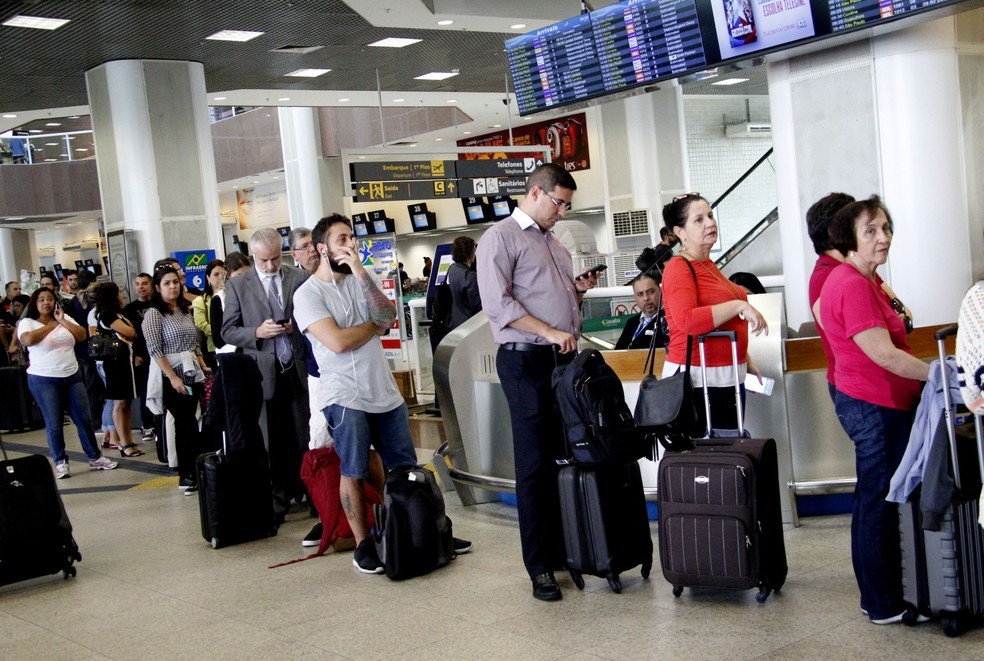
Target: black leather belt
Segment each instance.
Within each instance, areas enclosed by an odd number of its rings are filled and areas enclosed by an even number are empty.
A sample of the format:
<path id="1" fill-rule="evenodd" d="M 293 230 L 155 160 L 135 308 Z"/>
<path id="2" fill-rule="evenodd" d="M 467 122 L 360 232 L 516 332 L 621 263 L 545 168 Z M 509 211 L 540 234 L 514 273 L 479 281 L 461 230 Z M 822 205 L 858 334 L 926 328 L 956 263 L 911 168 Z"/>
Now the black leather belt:
<path id="1" fill-rule="evenodd" d="M 513 351 L 530 352 L 553 352 L 557 349 L 557 345 L 545 345 L 521 342 L 509 342 L 501 345 L 502 349 Z"/>

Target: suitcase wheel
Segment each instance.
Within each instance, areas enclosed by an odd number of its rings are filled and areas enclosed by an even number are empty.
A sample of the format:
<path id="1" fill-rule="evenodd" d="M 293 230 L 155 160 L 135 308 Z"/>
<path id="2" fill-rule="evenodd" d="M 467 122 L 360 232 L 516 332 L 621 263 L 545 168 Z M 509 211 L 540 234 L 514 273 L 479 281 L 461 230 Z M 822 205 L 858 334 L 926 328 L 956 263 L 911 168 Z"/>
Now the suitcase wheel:
<path id="1" fill-rule="evenodd" d="M 910 606 L 906 610 L 903 614 L 902 619 L 903 623 L 910 627 L 915 626 L 918 622 L 918 613 L 916 609 Z"/>
<path id="2" fill-rule="evenodd" d="M 755 597 L 756 602 L 760 604 L 764 603 L 768 598 L 772 591 L 771 587 L 767 586 L 762 586 L 758 592 Z"/>
<path id="3" fill-rule="evenodd" d="M 652 566 L 652 562 L 650 561 L 644 564 L 643 564 L 641 572 L 643 579 L 647 579 L 649 578 Z"/>
<path id="4" fill-rule="evenodd" d="M 578 572 L 574 570 L 570 570 L 570 574 L 573 581 L 578 590 L 583 590 L 585 586 L 585 583 L 582 575 Z"/>
<path id="5" fill-rule="evenodd" d="M 953 616 L 954 617 L 947 617 L 942 620 L 943 631 L 947 637 L 952 638 L 959 636 L 962 631 L 962 628 L 957 617 Z"/>
<path id="6" fill-rule="evenodd" d="M 76 576 L 77 572 L 76 567 L 70 566 L 63 570 L 64 579 L 68 579 Z"/>
<path id="7" fill-rule="evenodd" d="M 680 597 L 683 591 L 684 587 L 680 585 L 674 585 L 672 591 L 673 596 L 678 598 L 679 597 Z"/>
<path id="8" fill-rule="evenodd" d="M 219 541 L 216 537 L 212 537 L 210 541 L 210 543 L 213 549 L 217 549 L 219 545 Z"/>
<path id="9" fill-rule="evenodd" d="M 609 586 L 611 587 L 612 591 L 618 594 L 622 592 L 622 585 L 618 576 L 614 574 L 610 574 L 607 578 Z"/>

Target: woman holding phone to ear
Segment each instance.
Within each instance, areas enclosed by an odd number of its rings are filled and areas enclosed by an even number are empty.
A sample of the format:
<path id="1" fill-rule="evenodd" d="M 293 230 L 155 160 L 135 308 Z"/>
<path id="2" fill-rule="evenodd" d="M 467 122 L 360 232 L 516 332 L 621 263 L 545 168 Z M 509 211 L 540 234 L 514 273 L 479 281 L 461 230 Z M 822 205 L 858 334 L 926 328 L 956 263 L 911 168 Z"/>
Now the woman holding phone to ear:
<path id="1" fill-rule="evenodd" d="M 194 464 L 197 454 L 201 451 L 196 411 L 201 394 L 205 373 L 210 372 L 201 355 L 198 334 L 191 312 L 191 304 L 182 294 L 182 286 L 177 271 L 169 266 L 163 266 L 155 271 L 153 279 L 154 289 L 150 306 L 145 314 L 142 327 L 149 354 L 154 362 L 148 381 L 148 407 L 156 413 L 170 412 L 175 420 L 175 443 L 178 457 L 179 485 L 187 496 L 198 491 Z"/>

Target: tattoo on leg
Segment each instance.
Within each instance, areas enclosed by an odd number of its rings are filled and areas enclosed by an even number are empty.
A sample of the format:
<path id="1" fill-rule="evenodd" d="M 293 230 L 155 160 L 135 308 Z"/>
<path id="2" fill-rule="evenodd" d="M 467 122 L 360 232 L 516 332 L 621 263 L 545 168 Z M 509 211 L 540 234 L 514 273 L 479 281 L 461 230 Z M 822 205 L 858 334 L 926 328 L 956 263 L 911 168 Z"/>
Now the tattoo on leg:
<path id="1" fill-rule="evenodd" d="M 355 509 L 352 504 L 350 496 L 347 494 L 341 494 L 341 502 L 347 518 L 351 521 L 355 515 Z"/>

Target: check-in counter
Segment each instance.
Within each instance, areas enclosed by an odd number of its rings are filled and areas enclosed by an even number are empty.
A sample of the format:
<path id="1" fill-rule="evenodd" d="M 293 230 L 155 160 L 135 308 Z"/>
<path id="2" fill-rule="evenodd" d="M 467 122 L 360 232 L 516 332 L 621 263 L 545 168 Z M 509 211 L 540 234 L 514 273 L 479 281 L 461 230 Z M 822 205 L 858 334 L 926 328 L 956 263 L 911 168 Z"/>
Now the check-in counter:
<path id="1" fill-rule="evenodd" d="M 797 524 L 796 495 L 852 490 L 855 476 L 853 445 L 840 427 L 828 394 L 825 376 L 826 363 L 818 338 L 786 339 L 782 294 L 750 295 L 749 301 L 763 314 L 770 328 L 769 335 L 749 336 L 749 353 L 762 374 L 775 380 L 772 396 L 747 393 L 745 425 L 752 435 L 775 438 L 777 444 L 783 521 Z M 486 316 L 482 312 L 447 336 L 437 350 L 434 363 L 434 384 L 440 399 L 448 444 L 445 451 L 451 465 L 449 474 L 464 505 L 499 500 L 498 492 L 514 491 L 513 451 L 508 406 L 498 380 L 495 365 L 496 350 Z M 636 404 L 646 351 L 604 351 L 605 360 L 619 374 L 630 410 Z M 916 329 L 909 341 L 916 355 L 930 360 L 937 354 L 933 334 L 938 327 Z M 644 458 L 640 462 L 647 498 L 655 500 L 657 464 Z M 612 346 L 618 331 L 604 331 L 609 335 L 596 338 L 582 338 L 581 348 Z M 627 287 L 590 292 L 595 307 L 602 305 L 597 298 L 625 298 Z M 656 359 L 656 374 L 660 372 L 665 354 L 660 349 Z"/>

